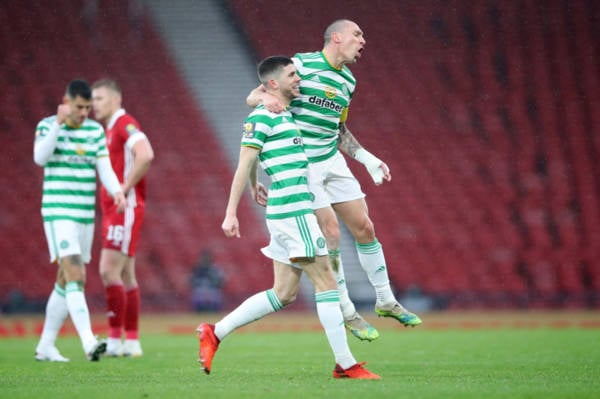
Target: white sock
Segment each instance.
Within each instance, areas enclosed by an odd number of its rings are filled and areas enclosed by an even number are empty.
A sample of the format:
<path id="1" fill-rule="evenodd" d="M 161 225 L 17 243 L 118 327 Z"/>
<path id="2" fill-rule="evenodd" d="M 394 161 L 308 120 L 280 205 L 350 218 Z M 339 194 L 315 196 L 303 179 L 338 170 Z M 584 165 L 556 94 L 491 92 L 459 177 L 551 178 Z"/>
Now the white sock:
<path id="1" fill-rule="evenodd" d="M 336 279 L 339 293 L 340 305 L 344 319 L 348 319 L 356 313 L 356 309 L 354 305 L 349 296 L 347 288 L 343 266 L 339 249 L 335 250 L 329 250 L 329 255 L 332 266 L 335 265 L 334 272 Z"/>
<path id="2" fill-rule="evenodd" d="M 382 304 L 388 304 L 396 301 L 395 297 L 391 289 L 387 269 L 385 258 L 381 244 L 375 238 L 374 242 L 366 244 L 355 243 L 357 248 L 358 256 L 361 266 L 366 273 L 370 282 L 374 288 L 376 293 L 377 303 Z"/>
<path id="3" fill-rule="evenodd" d="M 357 363 L 351 352 L 347 342 L 347 337 L 343 321 L 343 318 L 339 302 L 339 295 L 337 290 L 330 290 L 321 292 L 315 294 L 315 300 L 319 319 L 324 329 L 330 346 L 334 354 L 335 360 L 343 369 L 347 369 Z"/>
<path id="4" fill-rule="evenodd" d="M 90 317 L 88 308 L 82 288 L 79 282 L 74 281 L 66 283 L 66 302 L 71 319 L 79 335 L 83 348 L 86 353 L 90 351 L 92 346 L 96 344 L 97 340 L 92 331 Z"/>
<path id="5" fill-rule="evenodd" d="M 259 319 L 269 314 L 277 311 L 283 308 L 283 306 L 277 297 L 273 289 L 257 293 L 247 299 L 235 309 L 227 315 L 221 320 L 215 324 L 215 334 L 219 340 L 223 340 L 228 335 L 236 329 Z"/>
<path id="6" fill-rule="evenodd" d="M 36 348 L 36 352 L 42 350 L 45 348 L 55 346 L 55 342 L 61 328 L 68 314 L 68 310 L 65 297 L 65 290 L 56 283 L 54 288 L 47 302 L 45 313 L 45 317 L 44 324 L 39 343 Z"/>

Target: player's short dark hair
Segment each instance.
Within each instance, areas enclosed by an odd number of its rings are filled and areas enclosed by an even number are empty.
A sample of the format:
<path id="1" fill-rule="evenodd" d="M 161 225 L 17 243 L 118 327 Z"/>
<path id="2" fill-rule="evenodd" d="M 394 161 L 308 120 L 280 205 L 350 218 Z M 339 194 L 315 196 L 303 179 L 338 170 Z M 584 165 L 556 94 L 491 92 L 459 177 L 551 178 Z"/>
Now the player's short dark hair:
<path id="1" fill-rule="evenodd" d="M 264 59 L 258 64 L 257 71 L 259 79 L 264 85 L 268 80 L 272 78 L 274 74 L 293 62 L 291 58 L 286 56 L 276 55 L 278 56 L 271 56 Z"/>
<path id="2" fill-rule="evenodd" d="M 80 79 L 75 79 L 69 83 L 66 90 L 66 94 L 69 98 L 74 99 L 80 97 L 86 100 L 91 100 L 92 94 L 91 88 L 87 81 Z"/>
<path id="3" fill-rule="evenodd" d="M 120 87 L 116 80 L 109 78 L 103 78 L 93 83 L 92 88 L 92 90 L 97 88 L 104 87 L 105 87 L 119 94 L 123 94 Z"/>

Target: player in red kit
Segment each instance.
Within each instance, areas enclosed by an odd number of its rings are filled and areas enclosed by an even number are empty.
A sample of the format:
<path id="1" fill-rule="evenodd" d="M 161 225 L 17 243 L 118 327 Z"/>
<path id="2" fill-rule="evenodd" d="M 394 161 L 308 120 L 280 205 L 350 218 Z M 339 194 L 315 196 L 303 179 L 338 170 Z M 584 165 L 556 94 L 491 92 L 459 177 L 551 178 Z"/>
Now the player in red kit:
<path id="1" fill-rule="evenodd" d="M 103 78 L 92 85 L 92 100 L 95 117 L 106 126 L 106 138 L 112 166 L 120 182 L 127 201 L 125 212 L 119 213 L 105 189 L 101 191 L 102 227 L 102 247 L 99 266 L 101 278 L 106 291 L 106 298 L 109 333 L 106 356 L 141 356 L 143 352 L 139 340 L 138 324 L 140 309 L 140 293 L 135 274 L 135 254 L 144 218 L 146 189 L 145 176 L 154 157 L 153 150 L 147 136 L 143 133 L 137 120 L 122 108 L 122 93 L 116 81 Z M 123 331 L 125 340 L 122 340 Z"/>

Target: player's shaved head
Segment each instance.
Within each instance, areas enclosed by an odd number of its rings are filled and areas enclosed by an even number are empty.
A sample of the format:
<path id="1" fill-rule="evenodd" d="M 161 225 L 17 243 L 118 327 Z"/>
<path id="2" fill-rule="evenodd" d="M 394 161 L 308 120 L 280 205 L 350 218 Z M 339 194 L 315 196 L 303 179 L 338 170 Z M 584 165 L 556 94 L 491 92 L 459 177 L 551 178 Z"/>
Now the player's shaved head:
<path id="1" fill-rule="evenodd" d="M 353 22 L 347 19 L 339 19 L 330 24 L 326 29 L 324 33 L 324 41 L 325 45 L 327 45 L 331 39 L 332 34 L 335 32 L 341 32 L 345 28 L 348 23 L 352 23 Z"/>

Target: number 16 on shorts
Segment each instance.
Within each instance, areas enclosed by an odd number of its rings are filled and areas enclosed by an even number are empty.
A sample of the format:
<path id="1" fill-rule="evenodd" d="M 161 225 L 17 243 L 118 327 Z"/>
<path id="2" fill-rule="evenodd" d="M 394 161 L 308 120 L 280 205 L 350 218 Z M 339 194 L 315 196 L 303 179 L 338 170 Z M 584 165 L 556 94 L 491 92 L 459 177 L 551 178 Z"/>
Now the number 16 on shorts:
<path id="1" fill-rule="evenodd" d="M 124 226 L 120 225 L 110 225 L 109 227 L 108 225 L 108 230 L 107 234 L 105 238 L 108 241 L 113 241 L 114 245 L 119 246 L 123 240 L 124 238 Z"/>

